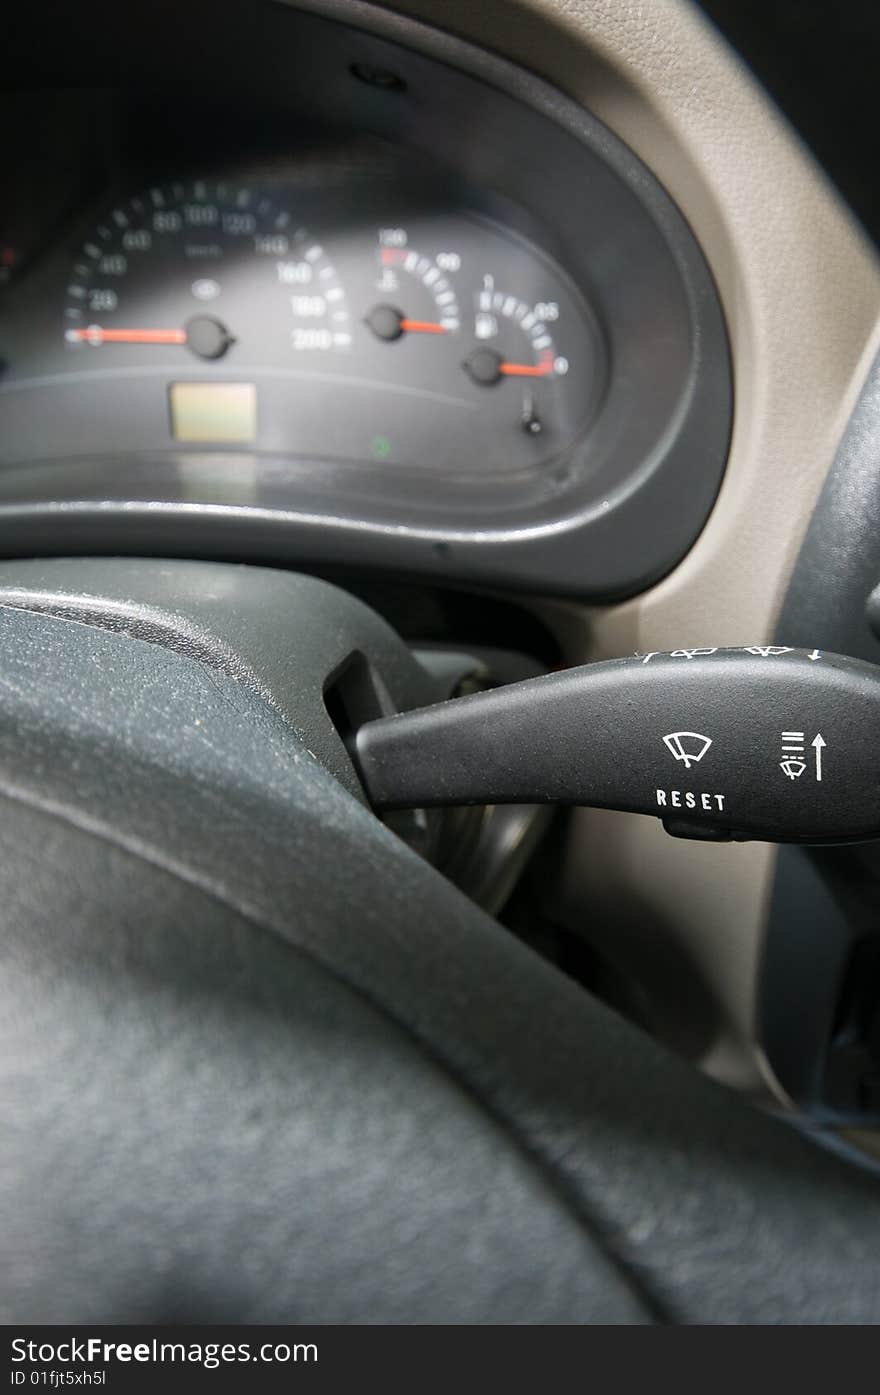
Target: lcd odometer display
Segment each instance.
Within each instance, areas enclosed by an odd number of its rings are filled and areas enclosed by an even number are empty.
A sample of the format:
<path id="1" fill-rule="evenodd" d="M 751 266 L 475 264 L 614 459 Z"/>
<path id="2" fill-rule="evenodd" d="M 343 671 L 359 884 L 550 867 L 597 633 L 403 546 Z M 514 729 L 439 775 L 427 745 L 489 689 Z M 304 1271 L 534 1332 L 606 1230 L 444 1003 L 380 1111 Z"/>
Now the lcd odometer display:
<path id="1" fill-rule="evenodd" d="M 253 442 L 257 433 L 257 392 L 254 384 L 219 382 L 184 382 L 171 384 L 169 388 L 169 402 L 171 433 L 175 440 L 182 442 L 227 444 Z"/>

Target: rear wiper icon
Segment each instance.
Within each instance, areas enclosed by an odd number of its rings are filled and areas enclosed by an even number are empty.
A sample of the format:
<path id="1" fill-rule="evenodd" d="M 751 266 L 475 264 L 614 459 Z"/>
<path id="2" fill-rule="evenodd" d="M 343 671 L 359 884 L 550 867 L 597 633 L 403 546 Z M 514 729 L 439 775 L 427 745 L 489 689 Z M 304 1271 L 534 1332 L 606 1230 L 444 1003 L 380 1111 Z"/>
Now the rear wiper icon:
<path id="1" fill-rule="evenodd" d="M 676 761 L 682 762 L 688 770 L 692 764 L 699 763 L 711 745 L 712 739 L 698 733 L 690 731 L 679 731 L 664 736 L 663 741 Z"/>
<path id="2" fill-rule="evenodd" d="M 806 770 L 806 763 L 802 759 L 789 757 L 780 762 L 780 767 L 788 778 L 792 780 L 798 779 Z"/>

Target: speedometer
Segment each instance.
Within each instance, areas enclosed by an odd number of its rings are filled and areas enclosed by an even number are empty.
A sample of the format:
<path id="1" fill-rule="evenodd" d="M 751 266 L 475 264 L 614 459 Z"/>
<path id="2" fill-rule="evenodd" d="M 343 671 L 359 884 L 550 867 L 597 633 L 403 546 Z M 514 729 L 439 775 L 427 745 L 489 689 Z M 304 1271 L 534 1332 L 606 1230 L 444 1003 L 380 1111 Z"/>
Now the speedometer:
<path id="1" fill-rule="evenodd" d="M 321 243 L 295 222 L 292 212 L 252 187 L 198 180 L 153 187 L 109 209 L 82 244 L 72 269 L 64 309 L 64 343 L 73 351 L 96 351 L 140 367 L 161 349 L 178 351 L 182 364 L 189 355 L 202 360 L 222 359 L 234 345 L 243 345 L 248 362 L 273 361 L 302 353 L 345 351 L 352 339 L 345 292 Z"/>

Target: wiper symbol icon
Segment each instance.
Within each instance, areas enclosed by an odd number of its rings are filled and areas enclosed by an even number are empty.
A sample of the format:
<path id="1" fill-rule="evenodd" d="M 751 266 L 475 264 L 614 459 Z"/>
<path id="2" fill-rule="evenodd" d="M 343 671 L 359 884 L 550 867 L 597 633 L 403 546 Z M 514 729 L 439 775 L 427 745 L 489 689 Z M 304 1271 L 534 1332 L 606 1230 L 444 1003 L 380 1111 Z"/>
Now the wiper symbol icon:
<path id="1" fill-rule="evenodd" d="M 780 767 L 789 779 L 794 780 L 800 777 L 806 769 L 806 763 L 799 758 L 788 757 L 780 762 Z"/>
<path id="2" fill-rule="evenodd" d="M 664 736 L 663 741 L 676 761 L 682 762 L 686 769 L 690 769 L 691 765 L 699 763 L 712 744 L 712 739 L 698 733 L 690 731 L 679 731 Z"/>

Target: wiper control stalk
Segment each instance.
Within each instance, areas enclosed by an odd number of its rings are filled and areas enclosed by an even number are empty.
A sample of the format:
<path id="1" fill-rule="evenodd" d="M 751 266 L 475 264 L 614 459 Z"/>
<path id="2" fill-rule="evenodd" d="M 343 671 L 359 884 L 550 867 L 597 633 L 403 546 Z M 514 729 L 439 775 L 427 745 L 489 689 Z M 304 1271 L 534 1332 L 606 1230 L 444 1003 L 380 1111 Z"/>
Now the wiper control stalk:
<path id="1" fill-rule="evenodd" d="M 660 816 L 670 834 L 705 839 L 759 839 L 778 842 L 827 843 L 880 838 L 880 667 L 832 654 L 773 645 L 733 649 L 684 649 L 583 666 L 367 723 L 356 734 L 361 777 L 373 805 L 380 810 L 449 805 L 535 803 L 595 806 Z"/>

